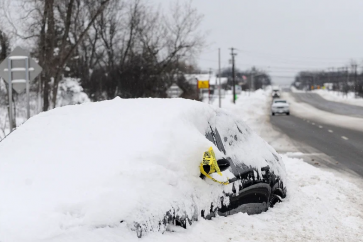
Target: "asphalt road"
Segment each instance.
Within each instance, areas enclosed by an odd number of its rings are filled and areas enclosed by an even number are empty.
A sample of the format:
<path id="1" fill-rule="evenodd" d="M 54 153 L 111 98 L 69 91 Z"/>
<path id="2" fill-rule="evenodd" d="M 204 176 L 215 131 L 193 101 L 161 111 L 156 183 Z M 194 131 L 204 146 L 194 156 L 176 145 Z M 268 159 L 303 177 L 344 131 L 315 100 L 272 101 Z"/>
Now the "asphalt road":
<path id="1" fill-rule="evenodd" d="M 327 164 L 327 165 L 334 169 L 350 170 L 356 173 L 363 178 L 363 132 L 354 131 L 349 129 L 322 124 L 317 123 L 313 121 L 303 119 L 292 116 L 279 115 L 277 116 L 272 116 L 270 120 L 273 126 L 287 135 L 292 139 L 296 141 L 307 145 L 331 157 L 338 162 Z"/>
<path id="2" fill-rule="evenodd" d="M 309 104 L 321 110 L 337 114 L 355 117 L 363 118 L 363 107 L 351 105 L 346 104 L 337 102 L 329 101 L 323 98 L 319 95 L 315 93 L 305 92 L 307 93 L 291 93 L 291 95 L 295 98 L 297 102 L 304 102 Z"/>

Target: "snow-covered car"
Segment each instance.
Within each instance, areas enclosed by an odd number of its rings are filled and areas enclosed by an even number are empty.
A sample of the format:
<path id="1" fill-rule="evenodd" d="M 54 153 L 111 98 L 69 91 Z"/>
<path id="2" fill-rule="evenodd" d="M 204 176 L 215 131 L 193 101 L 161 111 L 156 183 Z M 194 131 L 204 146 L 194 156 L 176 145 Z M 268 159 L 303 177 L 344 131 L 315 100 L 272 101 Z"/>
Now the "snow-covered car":
<path id="1" fill-rule="evenodd" d="M 249 214 L 259 213 L 266 210 L 286 196 L 286 171 L 282 160 L 275 150 L 256 134 L 242 121 L 231 113 L 200 102 L 181 99 L 124 99 L 116 98 L 114 100 L 63 107 L 39 114 L 29 120 L 0 143 L 0 241 L 46 241 L 51 238 L 70 238 L 69 233 L 91 231 L 102 228 L 117 228 L 123 225 L 135 231 L 139 237 L 148 232 L 154 231 L 165 232 L 177 224 L 185 228 L 201 218 L 209 219 L 217 214 L 225 216 L 239 212 L 245 212 Z M 211 153 L 219 167 L 217 172 L 210 172 L 204 158 Z"/>
<path id="2" fill-rule="evenodd" d="M 290 113 L 290 108 L 289 104 L 286 100 L 280 99 L 275 99 L 272 101 L 271 110 L 271 115 L 280 114 L 284 114 L 289 115 Z"/>

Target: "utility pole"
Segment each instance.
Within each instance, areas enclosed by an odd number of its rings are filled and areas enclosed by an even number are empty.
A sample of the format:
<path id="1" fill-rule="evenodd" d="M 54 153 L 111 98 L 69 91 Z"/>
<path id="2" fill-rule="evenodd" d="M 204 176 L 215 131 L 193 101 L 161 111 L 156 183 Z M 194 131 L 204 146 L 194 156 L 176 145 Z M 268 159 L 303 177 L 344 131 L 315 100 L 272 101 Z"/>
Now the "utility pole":
<path id="1" fill-rule="evenodd" d="M 219 92 L 219 108 L 221 108 L 221 69 L 220 65 L 221 61 L 220 54 L 220 47 L 218 50 L 218 57 L 219 61 L 218 72 L 219 86 L 218 84 L 219 88 L 218 87 L 219 91 L 218 89 Z"/>
<path id="2" fill-rule="evenodd" d="M 254 70 L 252 67 L 251 76 L 251 91 L 254 91 Z"/>
<path id="3" fill-rule="evenodd" d="M 234 53 L 234 49 L 232 46 L 231 50 L 232 62 L 232 77 L 233 93 L 233 103 L 235 103 L 236 96 L 235 89 L 235 57 L 234 59 L 235 55 L 237 55 L 238 54 Z"/>
<path id="4" fill-rule="evenodd" d="M 346 71 L 347 75 L 346 83 L 344 88 L 345 88 L 344 92 L 347 97 L 348 92 L 348 88 L 349 78 L 349 67 L 346 67 Z"/>
<path id="5" fill-rule="evenodd" d="M 212 68 L 209 68 L 209 76 L 208 91 L 208 103 L 210 104 L 211 103 L 210 92 L 210 82 L 211 78 Z"/>
<path id="6" fill-rule="evenodd" d="M 357 64 L 353 64 L 352 67 L 354 70 L 354 96 L 356 99 L 357 95 Z"/>

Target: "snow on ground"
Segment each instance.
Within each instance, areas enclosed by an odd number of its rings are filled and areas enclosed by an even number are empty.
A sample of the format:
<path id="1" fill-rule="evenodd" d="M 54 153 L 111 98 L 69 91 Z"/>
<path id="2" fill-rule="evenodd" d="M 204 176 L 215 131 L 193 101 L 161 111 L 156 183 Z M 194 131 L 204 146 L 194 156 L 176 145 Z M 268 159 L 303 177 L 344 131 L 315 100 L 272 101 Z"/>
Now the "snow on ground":
<path id="1" fill-rule="evenodd" d="M 346 94 L 342 92 L 325 90 L 320 89 L 318 90 L 313 90 L 313 93 L 316 93 L 323 97 L 323 98 L 327 100 L 336 102 L 340 102 L 352 105 L 363 106 L 363 98 L 358 97 L 356 98 L 353 91 Z"/>
<path id="2" fill-rule="evenodd" d="M 363 98 L 357 97 L 356 98 L 354 92 L 343 93 L 343 92 L 324 89 L 317 89 L 310 92 L 315 93 L 316 93 L 320 95 L 323 98 L 330 101 L 339 102 L 347 104 L 359 106 L 363 106 Z M 294 86 L 290 89 L 294 92 L 300 92 L 304 93 L 307 91 L 297 90 Z"/>
<path id="3" fill-rule="evenodd" d="M 355 130 L 363 131 L 363 124 L 362 126 L 363 118 L 352 117 L 336 114 L 324 111 L 316 108 L 306 103 L 302 102 L 297 102 L 291 94 L 287 92 L 283 92 L 282 97 L 287 100 L 290 104 L 290 113 L 295 116 L 306 119 L 308 119 L 323 123 L 332 125 L 336 125 L 347 128 Z"/>
<path id="4" fill-rule="evenodd" d="M 80 227 L 73 228 L 65 236 L 57 236 L 45 241 L 54 242 L 74 242 L 78 241 L 87 242 L 117 242 L 121 241 L 136 242 L 168 242 L 172 241 L 179 242 L 198 242 L 202 241 L 215 242 L 223 241 L 242 242 L 262 242 L 269 241 L 273 242 L 288 241 L 324 241 L 328 242 L 353 241 L 363 241 L 363 217 L 362 212 L 363 200 L 362 191 L 355 185 L 335 176 L 331 173 L 322 171 L 304 162 L 300 159 L 293 159 L 283 155 L 286 167 L 289 173 L 288 185 L 289 189 L 287 198 L 281 203 L 259 215 L 249 215 L 240 213 L 227 217 L 220 217 L 214 218 L 210 221 L 202 219 L 185 230 L 181 228 L 175 228 L 175 232 L 151 233 L 141 239 L 137 238 L 135 232 L 131 231 L 123 224 L 111 226 L 101 226 L 93 230 Z"/>
<path id="5" fill-rule="evenodd" d="M 88 188 L 81 201 L 72 199 L 77 195 L 75 190 L 63 199 L 57 210 L 49 214 L 45 203 L 34 206 L 42 211 L 39 219 L 43 219 L 42 223 L 62 221 L 60 231 L 47 230 L 43 231 L 28 231 L 43 236 L 43 240 L 32 240 L 27 237 L 23 241 L 62 242 L 83 242 L 142 241 L 156 242 L 179 241 L 197 242 L 202 241 L 353 241 L 363 241 L 363 192 L 362 188 L 350 182 L 343 176 L 338 176 L 305 163 L 302 159 L 291 158 L 287 155 L 282 155 L 288 175 L 287 185 L 288 193 L 284 201 L 268 211 L 258 215 L 250 215 L 240 213 L 227 217 L 217 217 L 209 221 L 201 219 L 186 230 L 179 227 L 172 229 L 176 232 L 150 233 L 141 239 L 137 238 L 135 232 L 130 230 L 125 223 L 109 223 L 115 218 L 115 214 L 120 211 L 116 205 L 125 206 L 114 202 L 119 198 L 110 196 L 110 191 L 120 180 L 119 175 L 128 177 L 128 173 L 118 174 L 107 183 L 102 177 L 111 168 L 95 169 L 91 162 L 88 167 L 66 166 L 73 172 L 80 172 L 94 178 L 94 186 Z M 273 146 L 280 146 L 281 150 L 296 151 L 293 146 L 289 147 L 289 142 L 287 138 L 280 135 L 269 126 L 268 117 L 270 92 L 259 90 L 251 94 L 243 93 L 239 96 L 236 105 L 232 104 L 232 96 L 227 94 L 222 103 L 222 108 L 226 109 L 243 118 L 252 128 L 268 140 L 277 136 L 281 138 Z M 18 210 L 9 211 L 0 203 L 0 219 L 2 213 L 16 213 L 19 221 L 14 218 L 6 221 L 0 221 L 0 242 L 16 242 L 10 238 L 4 238 L 4 224 L 8 230 L 17 231 L 23 231 L 27 224 L 40 222 L 31 217 L 21 216 L 25 209 L 18 205 Z M 37 158 L 28 157 L 26 161 L 34 164 L 34 169 L 39 169 L 44 176 L 42 180 L 38 177 L 26 177 L 22 180 L 15 181 L 20 185 L 19 189 L 28 190 L 27 195 L 19 201 L 19 205 L 24 201 L 28 203 L 35 202 L 32 187 L 37 186 L 45 180 L 52 181 L 53 177 L 47 177 L 47 170 L 50 166 L 46 164 L 39 166 Z M 148 177 L 150 183 L 159 178 L 161 183 L 171 177 L 183 167 L 162 162 L 170 153 L 166 149 L 165 157 L 156 157 L 152 152 L 148 154 L 134 154 L 134 149 L 126 152 L 137 159 L 128 161 L 131 168 L 135 162 L 140 162 L 140 157 L 147 155 L 160 160 L 160 167 L 167 165 L 173 172 L 166 174 L 162 172 L 155 176 L 154 170 L 150 171 L 154 176 Z M 203 146 L 205 139 L 196 140 L 188 138 L 189 130 L 183 130 L 186 134 L 179 137 L 173 132 L 166 134 L 177 141 L 181 139 L 188 139 L 188 147 L 175 147 L 181 157 L 173 157 L 187 160 L 194 157 L 185 157 L 184 151 L 195 146 Z M 164 186 L 158 191 L 153 188 L 144 189 L 145 205 L 160 202 L 160 206 L 164 206 L 166 201 L 158 201 L 154 193 L 161 194 L 171 192 Z M 105 159 L 110 154 L 114 154 L 114 150 L 120 149 L 119 145 L 115 143 L 110 146 L 94 147 L 90 146 L 89 150 L 102 149 L 105 153 L 98 159 Z M 78 134 L 89 138 L 89 143 L 106 129 L 101 124 L 98 129 L 91 132 L 84 130 Z M 148 116 L 159 117 L 161 125 L 166 125 L 163 121 L 162 113 L 146 113 L 143 117 L 139 117 L 142 121 L 137 125 L 152 125 L 146 121 Z M 64 148 L 64 153 L 70 155 L 68 146 L 74 146 L 76 150 L 81 145 L 66 139 L 60 142 Z M 142 194 L 133 194 L 121 193 L 124 197 L 129 196 L 127 206 L 139 206 L 142 204 L 134 204 L 132 198 Z M 48 187 L 43 183 L 44 189 L 66 192 L 62 186 L 56 187 Z M 58 155 L 47 151 L 48 159 L 57 159 Z M 82 182 L 80 175 L 79 180 L 68 181 L 65 177 L 64 182 L 71 186 L 73 182 Z M 138 142 L 143 136 L 132 137 L 130 142 Z M 4 184 L 11 181 L 11 176 L 6 178 L 0 177 Z M 198 169 L 184 173 L 186 179 L 190 179 L 189 173 L 197 172 Z M 194 180 L 193 186 L 203 186 L 200 180 Z M 195 119 L 209 114 L 195 113 Z M 145 166 L 145 174 L 151 170 L 145 163 L 139 164 Z M 96 193 L 105 194 L 102 199 L 95 197 Z M 93 212 L 84 220 L 83 216 L 88 211 Z M 110 125 L 115 125 L 116 119 L 109 119 Z M 17 168 L 25 174 L 27 173 L 21 165 Z M 130 187 L 136 186 L 130 179 L 128 183 Z M 164 143 L 165 147 L 173 148 L 172 144 Z M 200 196 L 208 196 L 208 188 L 204 187 L 207 191 Z M 53 123 L 44 123 L 45 127 L 51 127 Z M 94 226 L 82 226 L 83 221 Z M 60 113 L 59 118 L 67 120 L 65 116 Z M 85 207 L 83 201 L 92 201 Z M 122 116 L 116 109 L 115 116 Z M 42 122 L 41 114 L 36 120 Z M 150 146 L 154 145 L 152 140 L 148 140 Z M 143 174 L 137 174 L 136 178 L 141 178 Z M 218 105 L 217 98 L 212 105 Z M 6 191 L 11 194 L 19 191 Z M 179 182 L 175 181 L 174 186 L 178 186 Z M 120 154 L 119 161 L 125 155 Z M 193 188 L 183 187 L 187 191 Z M 81 119 L 82 114 L 74 119 Z M 62 134 L 62 130 L 58 130 L 58 134 Z M 42 137 L 34 137 L 35 141 Z M 184 117 L 179 117 L 175 123 Z M 59 142 L 55 137 L 53 142 Z M 108 211 L 110 207 L 116 209 Z M 37 223 L 34 228 L 39 228 Z M 24 130 L 26 135 L 29 131 Z"/>

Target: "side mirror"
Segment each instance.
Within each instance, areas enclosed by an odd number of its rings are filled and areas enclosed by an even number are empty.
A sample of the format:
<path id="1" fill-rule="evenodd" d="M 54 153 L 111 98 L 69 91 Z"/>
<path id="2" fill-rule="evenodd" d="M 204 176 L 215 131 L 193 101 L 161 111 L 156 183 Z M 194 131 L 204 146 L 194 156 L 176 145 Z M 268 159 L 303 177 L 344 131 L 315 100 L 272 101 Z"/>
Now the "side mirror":
<path id="1" fill-rule="evenodd" d="M 224 171 L 230 167 L 230 164 L 228 160 L 224 158 L 217 160 L 217 163 L 219 167 L 221 172 Z"/>

